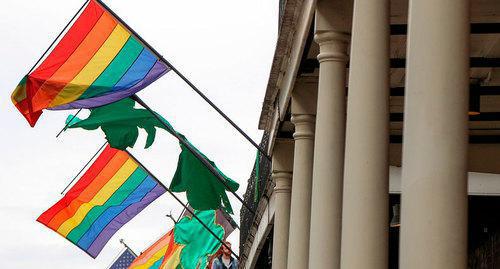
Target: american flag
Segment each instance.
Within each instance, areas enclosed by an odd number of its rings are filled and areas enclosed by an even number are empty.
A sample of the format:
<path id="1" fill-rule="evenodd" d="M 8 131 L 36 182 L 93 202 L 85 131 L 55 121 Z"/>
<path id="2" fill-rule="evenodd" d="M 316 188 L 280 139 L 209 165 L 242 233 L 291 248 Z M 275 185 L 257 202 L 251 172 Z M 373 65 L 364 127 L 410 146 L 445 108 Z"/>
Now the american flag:
<path id="1" fill-rule="evenodd" d="M 133 253 L 130 249 L 126 248 L 123 253 L 119 256 L 109 268 L 110 269 L 127 269 L 129 266 L 137 256 Z"/>

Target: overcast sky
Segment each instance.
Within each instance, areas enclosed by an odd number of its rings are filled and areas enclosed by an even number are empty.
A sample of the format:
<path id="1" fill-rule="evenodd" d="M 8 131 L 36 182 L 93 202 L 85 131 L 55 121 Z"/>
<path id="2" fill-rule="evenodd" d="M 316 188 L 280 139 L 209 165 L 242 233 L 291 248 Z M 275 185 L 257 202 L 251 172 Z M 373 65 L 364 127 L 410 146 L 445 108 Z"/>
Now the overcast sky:
<path id="1" fill-rule="evenodd" d="M 182 208 L 167 194 L 163 195 L 119 231 L 95 260 L 54 232 L 35 221 L 40 214 L 61 198 L 60 192 L 105 140 L 101 131 L 69 130 L 56 139 L 55 135 L 63 126 L 69 111 L 46 111 L 32 129 L 10 101 L 10 94 L 21 79 L 84 1 L 80 0 L 54 0 L 38 1 L 2 0 L 0 11 L 1 40 L 0 45 L 0 119 L 1 125 L 0 140 L 2 145 L 0 183 L 0 268 L 106 268 L 122 248 L 119 239 L 123 238 L 136 252 L 140 252 L 172 227 L 172 223 L 164 216 L 171 211 L 177 216 Z M 173 0 L 104 0 L 107 4 L 209 97 L 255 140 L 259 142 L 262 134 L 257 128 L 258 120 L 277 38 L 278 12 L 277 0 L 254 0 L 250 1 L 220 0 L 215 1 Z M 153 108 L 169 120 L 176 129 L 184 134 L 202 151 L 218 164 L 223 172 L 241 184 L 238 194 L 243 195 L 256 153 L 255 149 L 248 143 L 192 91 L 172 71 L 138 94 Z M 179 150 L 177 142 L 160 129 L 155 143 L 149 150 L 143 150 L 145 139 L 143 133 L 132 152 L 168 186 L 175 170 Z M 239 221 L 240 203 L 231 197 L 235 213 L 235 219 Z M 239 234 L 237 230 L 230 238 L 237 251 Z"/>

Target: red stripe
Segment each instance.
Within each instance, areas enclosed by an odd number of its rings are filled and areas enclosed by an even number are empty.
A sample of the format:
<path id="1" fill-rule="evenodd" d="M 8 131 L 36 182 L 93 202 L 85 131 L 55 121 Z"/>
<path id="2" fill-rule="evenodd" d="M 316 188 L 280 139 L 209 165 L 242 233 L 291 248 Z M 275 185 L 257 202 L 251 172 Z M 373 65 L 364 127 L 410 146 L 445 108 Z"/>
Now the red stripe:
<path id="1" fill-rule="evenodd" d="M 173 233 L 174 231 L 174 229 L 172 229 L 171 232 L 170 240 L 169 241 L 167 250 L 164 256 L 164 262 L 168 261 L 171 257 L 171 256 L 175 250 L 176 250 L 179 245 L 176 244 L 174 240 L 175 237 Z"/>
<path id="2" fill-rule="evenodd" d="M 91 0 L 88 5 L 57 45 L 37 69 L 30 74 L 30 77 L 37 78 L 33 80 L 32 89 L 30 89 L 31 97 L 35 94 L 43 83 L 55 73 L 68 59 L 93 28 L 105 10 L 93 0 Z"/>
<path id="3" fill-rule="evenodd" d="M 53 206 L 43 213 L 38 217 L 37 221 L 47 225 L 56 214 L 60 211 L 65 208 L 77 197 L 78 197 L 103 169 L 107 166 L 108 162 L 112 159 L 119 150 L 112 148 L 108 144 L 101 154 L 98 157 L 95 161 L 78 181 L 66 194 L 66 195 Z"/>

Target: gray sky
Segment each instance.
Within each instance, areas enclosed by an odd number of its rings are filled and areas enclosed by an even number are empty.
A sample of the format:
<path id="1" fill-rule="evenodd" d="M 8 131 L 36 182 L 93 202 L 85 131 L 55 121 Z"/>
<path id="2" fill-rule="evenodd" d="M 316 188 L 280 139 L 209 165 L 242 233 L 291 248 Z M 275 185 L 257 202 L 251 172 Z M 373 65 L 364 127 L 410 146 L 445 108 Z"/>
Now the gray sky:
<path id="1" fill-rule="evenodd" d="M 0 181 L 0 268 L 105 268 L 123 248 L 118 241 L 121 237 L 137 252 L 141 251 L 173 226 L 164 215 L 171 210 L 176 216 L 182 209 L 168 194 L 163 195 L 117 233 L 95 260 L 52 231 L 35 221 L 40 214 L 58 200 L 62 189 L 104 141 L 101 131 L 69 130 L 56 140 L 55 135 L 63 126 L 69 111 L 46 111 L 32 129 L 10 101 L 10 95 L 19 81 L 84 1 L 80 0 L 58 0 L 36 1 L 3 0 L 0 15 L 1 40 L 0 45 L 0 121 L 2 125 L 0 135 L 2 153 L 0 157 L 1 172 Z M 195 84 L 255 140 L 259 142 L 262 132 L 256 129 L 277 37 L 278 11 L 277 0 L 236 1 L 232 0 L 204 1 L 184 0 L 180 1 L 164 0 L 105 0 L 105 2 Z M 243 195 L 256 153 L 255 149 L 248 143 L 178 78 L 172 71 L 139 94 L 150 106 L 170 121 L 176 129 L 185 134 L 196 146 L 217 163 L 221 170 L 241 184 L 238 194 Z M 175 169 L 179 151 L 177 142 L 160 129 L 155 143 L 149 150 L 143 150 L 145 139 L 143 133 L 132 152 L 165 183 L 169 184 Z M 231 197 L 237 221 L 241 204 Z M 237 230 L 229 239 L 238 247 L 239 234 Z"/>

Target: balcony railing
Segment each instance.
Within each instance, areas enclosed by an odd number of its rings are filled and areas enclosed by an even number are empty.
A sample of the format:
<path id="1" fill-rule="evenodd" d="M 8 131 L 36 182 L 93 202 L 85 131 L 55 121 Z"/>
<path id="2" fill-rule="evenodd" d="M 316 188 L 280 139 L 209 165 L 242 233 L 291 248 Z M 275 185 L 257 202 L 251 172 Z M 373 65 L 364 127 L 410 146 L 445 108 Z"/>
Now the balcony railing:
<path id="1" fill-rule="evenodd" d="M 255 212 L 257 211 L 258 205 L 261 199 L 266 192 L 266 187 L 271 180 L 271 162 L 261 154 L 259 159 L 257 158 L 250 176 L 248 180 L 247 188 L 243 198 L 246 204 Z M 242 206 L 240 213 L 240 253 L 243 253 L 243 244 L 245 243 L 250 232 L 251 227 L 255 217 L 246 207 Z M 268 145 L 269 133 L 265 132 L 261 141 L 260 146 L 265 149 Z"/>

